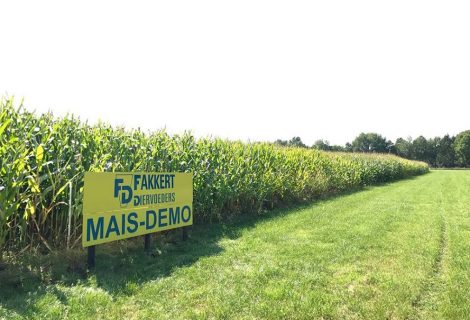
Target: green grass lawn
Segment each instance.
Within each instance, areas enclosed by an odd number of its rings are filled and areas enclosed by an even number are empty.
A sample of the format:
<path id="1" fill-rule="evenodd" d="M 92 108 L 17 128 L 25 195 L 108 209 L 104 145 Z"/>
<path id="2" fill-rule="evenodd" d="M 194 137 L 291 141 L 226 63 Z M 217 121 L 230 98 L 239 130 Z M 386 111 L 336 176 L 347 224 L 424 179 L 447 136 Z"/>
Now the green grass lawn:
<path id="1" fill-rule="evenodd" d="M 82 251 L 59 255 L 6 257 L 0 276 L 0 317 L 10 318 L 131 319 L 189 318 L 280 319 L 291 318 L 316 319 L 470 319 L 470 171 L 434 171 L 427 175 L 317 202 L 307 206 L 273 212 L 257 218 L 246 217 L 224 225 L 195 226 L 188 242 L 182 242 L 177 234 L 156 238 L 151 256 L 142 252 L 142 238 L 97 247 L 97 267 L 94 273 L 86 272 L 84 266 L 85 257 Z"/>

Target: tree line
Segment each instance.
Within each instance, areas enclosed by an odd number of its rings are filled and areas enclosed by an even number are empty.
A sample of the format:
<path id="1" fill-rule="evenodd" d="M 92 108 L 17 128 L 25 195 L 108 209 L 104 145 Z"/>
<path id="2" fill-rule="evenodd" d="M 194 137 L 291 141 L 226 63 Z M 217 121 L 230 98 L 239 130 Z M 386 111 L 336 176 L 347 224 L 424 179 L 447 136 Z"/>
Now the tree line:
<path id="1" fill-rule="evenodd" d="M 454 136 L 446 135 L 428 139 L 422 136 L 413 139 L 410 137 L 406 138 L 398 138 L 394 143 L 381 135 L 376 133 L 360 133 L 351 143 L 347 142 L 344 146 L 338 145 L 332 145 L 326 140 L 319 139 L 310 147 L 303 143 L 300 137 L 294 137 L 289 140 L 276 140 L 275 143 L 279 145 L 318 149 L 319 150 L 345 152 L 391 153 L 407 159 L 423 161 L 434 167 L 470 167 L 470 130 L 466 130 Z"/>

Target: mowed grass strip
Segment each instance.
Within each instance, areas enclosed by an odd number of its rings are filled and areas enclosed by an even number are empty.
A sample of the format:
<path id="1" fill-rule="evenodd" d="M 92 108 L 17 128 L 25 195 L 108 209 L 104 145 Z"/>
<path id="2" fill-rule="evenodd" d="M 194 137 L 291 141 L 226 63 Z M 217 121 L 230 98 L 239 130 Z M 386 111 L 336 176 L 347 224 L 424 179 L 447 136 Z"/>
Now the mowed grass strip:
<path id="1" fill-rule="evenodd" d="M 206 318 L 263 319 L 316 319 L 466 319 L 470 313 L 470 171 L 434 171 L 427 175 L 317 202 L 307 207 L 273 212 L 260 219 L 247 218 L 228 224 L 216 224 L 195 227 L 190 240 L 184 244 L 178 239 L 174 243 L 158 244 L 154 257 L 141 253 L 141 242 L 121 242 L 120 247 L 110 245 L 98 247 L 96 272 L 83 278 L 71 271 L 60 276 L 52 274 L 52 280 L 23 281 L 21 287 L 1 293 L 0 317 L 15 318 L 144 319 Z"/>

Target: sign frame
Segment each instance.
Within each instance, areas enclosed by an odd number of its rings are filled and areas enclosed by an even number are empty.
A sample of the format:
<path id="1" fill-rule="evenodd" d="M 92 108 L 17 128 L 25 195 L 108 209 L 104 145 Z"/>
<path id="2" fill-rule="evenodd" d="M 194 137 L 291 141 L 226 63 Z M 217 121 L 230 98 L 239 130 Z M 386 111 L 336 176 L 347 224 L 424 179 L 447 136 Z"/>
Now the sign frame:
<path id="1" fill-rule="evenodd" d="M 82 246 L 88 248 L 88 266 L 92 269 L 95 265 L 95 247 L 99 244 L 140 236 L 144 236 L 144 247 L 147 252 L 150 248 L 150 235 L 160 231 L 182 228 L 184 242 L 188 237 L 188 229 L 193 223 L 193 174 L 189 172 L 86 172 L 84 179 L 83 210 L 82 215 Z"/>

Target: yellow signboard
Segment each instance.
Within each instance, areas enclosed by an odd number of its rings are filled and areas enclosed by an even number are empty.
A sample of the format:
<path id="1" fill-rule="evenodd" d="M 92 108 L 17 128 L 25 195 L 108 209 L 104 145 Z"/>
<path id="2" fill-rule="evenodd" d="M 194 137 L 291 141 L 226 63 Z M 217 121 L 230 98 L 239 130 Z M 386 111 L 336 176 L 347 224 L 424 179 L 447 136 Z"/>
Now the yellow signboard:
<path id="1" fill-rule="evenodd" d="M 193 219 L 193 194 L 192 173 L 123 173 L 119 172 L 109 173 L 95 173 L 85 172 L 83 208 L 83 226 L 82 243 L 84 247 L 170 229 L 192 225 Z"/>

